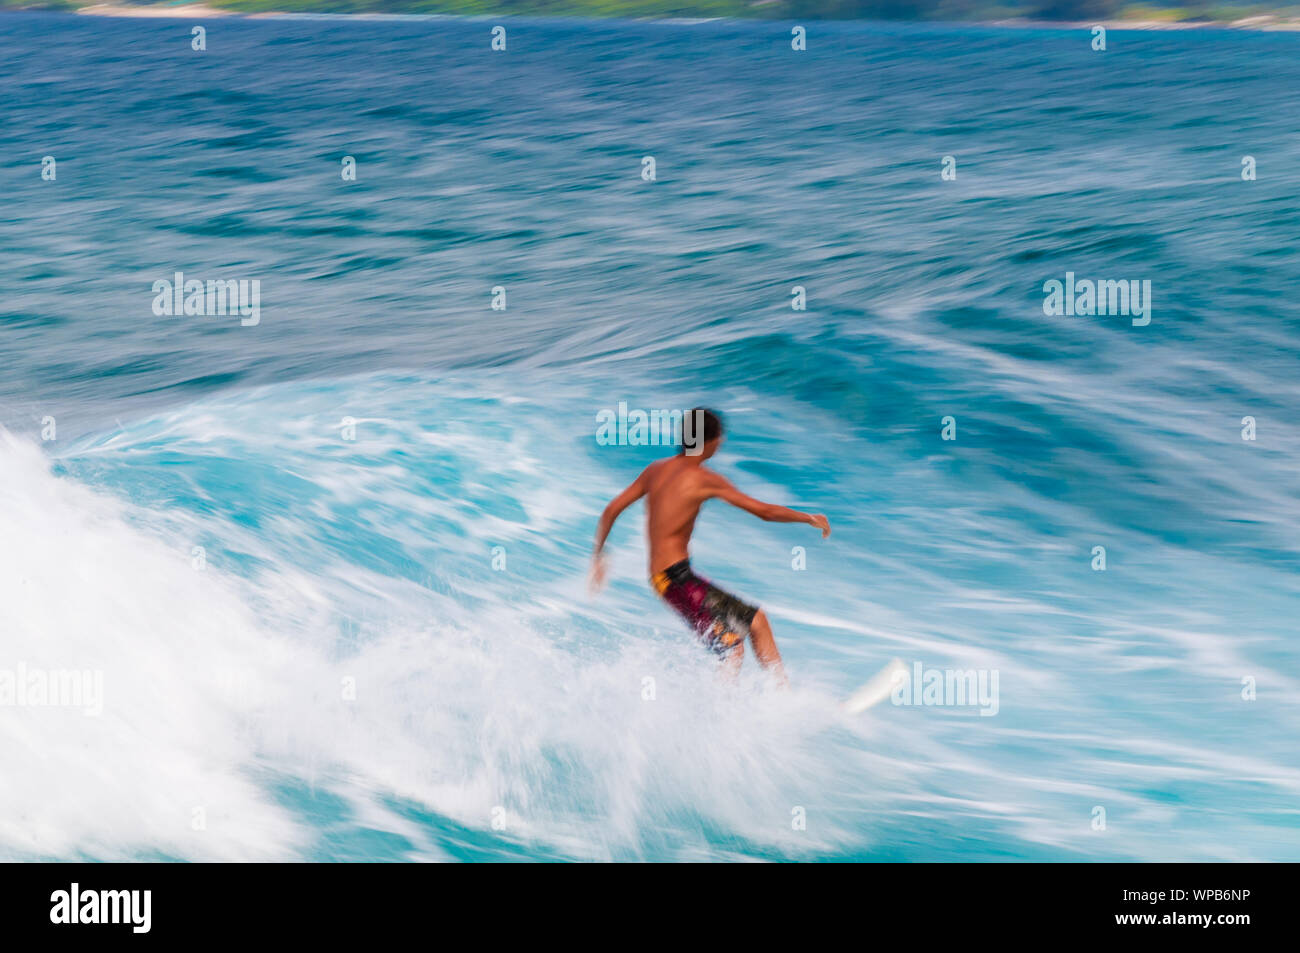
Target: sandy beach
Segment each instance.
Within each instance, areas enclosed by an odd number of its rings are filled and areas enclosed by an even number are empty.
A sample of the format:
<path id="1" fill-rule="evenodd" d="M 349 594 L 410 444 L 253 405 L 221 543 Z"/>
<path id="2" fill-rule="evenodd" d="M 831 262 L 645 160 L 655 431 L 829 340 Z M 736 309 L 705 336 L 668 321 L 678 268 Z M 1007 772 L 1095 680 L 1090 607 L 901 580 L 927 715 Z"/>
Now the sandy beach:
<path id="1" fill-rule="evenodd" d="M 1014 28 L 1067 29 L 1089 29 L 1099 25 L 1108 30 L 1155 31 L 1213 29 L 1232 29 L 1266 31 L 1300 31 L 1300 19 L 1281 17 L 1269 14 L 1252 16 L 1233 21 L 1107 20 L 1080 22 L 1047 21 L 1019 18 L 983 22 L 978 25 Z M 85 15 L 132 18 L 164 18 L 183 19 L 242 16 L 252 18 L 292 16 L 296 13 L 269 11 L 245 14 L 200 3 L 189 3 L 170 5 L 132 5 L 116 3 L 101 3 L 79 8 L 76 12 Z M 299 15 L 307 15 L 300 11 L 295 11 Z M 345 13 L 338 16 L 354 15 Z"/>
<path id="2" fill-rule="evenodd" d="M 86 15 L 134 18 L 172 18 L 183 19 L 239 16 L 236 12 L 221 9 L 198 3 L 163 6 L 142 6 L 115 4 L 96 4 L 79 8 L 76 13 Z"/>

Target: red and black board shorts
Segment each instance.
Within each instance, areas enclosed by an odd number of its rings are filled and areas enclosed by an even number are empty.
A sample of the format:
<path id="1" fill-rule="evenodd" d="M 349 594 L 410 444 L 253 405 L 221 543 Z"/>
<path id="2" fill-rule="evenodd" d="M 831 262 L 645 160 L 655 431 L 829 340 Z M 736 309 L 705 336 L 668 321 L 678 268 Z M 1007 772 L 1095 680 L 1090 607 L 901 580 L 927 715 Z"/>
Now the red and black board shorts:
<path id="1" fill-rule="evenodd" d="M 705 645 L 720 655 L 727 654 L 748 635 L 758 608 L 748 604 L 715 586 L 692 571 L 688 560 L 682 560 L 653 575 L 650 581 L 660 596 L 691 625 Z"/>

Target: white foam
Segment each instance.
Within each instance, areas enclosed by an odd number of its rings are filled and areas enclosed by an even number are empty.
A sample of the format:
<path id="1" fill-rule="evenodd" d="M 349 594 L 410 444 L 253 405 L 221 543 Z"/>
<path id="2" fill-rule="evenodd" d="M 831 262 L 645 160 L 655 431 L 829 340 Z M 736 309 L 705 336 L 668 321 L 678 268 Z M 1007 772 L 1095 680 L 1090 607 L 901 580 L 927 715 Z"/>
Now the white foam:
<path id="1" fill-rule="evenodd" d="M 147 851 L 198 859 L 271 858 L 291 850 L 298 838 L 284 814 L 259 791 L 247 774 L 255 765 L 242 722 L 272 687 L 269 675 L 284 659 L 282 646 L 269 636 L 220 576 L 193 570 L 187 549 L 169 546 L 127 523 L 120 503 L 50 474 L 48 462 L 37 449 L 0 432 L 0 539 L 0 665 L 103 671 L 103 714 L 95 718 L 76 708 L 0 707 L 0 852 L 8 856 L 125 858 Z M 207 830 L 193 830 L 196 808 L 205 814 Z"/>
<path id="2" fill-rule="evenodd" d="M 516 599 L 495 599 L 491 608 L 469 608 L 455 598 L 341 563 L 309 573 L 278 561 L 269 547 L 253 553 L 268 568 L 246 578 L 211 562 L 203 572 L 192 568 L 188 542 L 204 528 L 195 517 L 137 507 L 53 474 L 41 450 L 5 435 L 0 450 L 7 478 L 0 487 L 0 624 L 5 636 L 1 662 L 103 670 L 106 699 L 100 718 L 62 709 L 0 709 L 0 731 L 7 768 L 0 780 L 0 853 L 14 857 L 126 858 L 150 854 L 221 860 L 319 856 L 310 827 L 286 790 L 331 792 L 344 800 L 353 821 L 406 838 L 413 857 L 439 858 L 442 848 L 408 814 L 420 810 L 516 844 L 537 844 L 580 858 L 719 855 L 710 838 L 736 838 L 796 856 L 862 840 L 862 834 L 824 816 L 806 830 L 795 830 L 791 814 L 822 801 L 844 770 L 811 741 L 841 726 L 831 696 L 815 689 L 775 696 L 752 674 L 733 690 L 719 687 L 711 665 L 685 638 L 666 643 L 640 637 L 604 646 L 564 645 L 563 630 L 584 617 L 573 598 L 535 598 L 521 581 Z M 360 642 L 340 647 L 335 615 L 360 603 L 383 608 L 360 622 Z M 205 811 L 206 831 L 190 827 L 196 807 Z M 356 687 L 355 701 L 343 697 L 344 679 Z"/>

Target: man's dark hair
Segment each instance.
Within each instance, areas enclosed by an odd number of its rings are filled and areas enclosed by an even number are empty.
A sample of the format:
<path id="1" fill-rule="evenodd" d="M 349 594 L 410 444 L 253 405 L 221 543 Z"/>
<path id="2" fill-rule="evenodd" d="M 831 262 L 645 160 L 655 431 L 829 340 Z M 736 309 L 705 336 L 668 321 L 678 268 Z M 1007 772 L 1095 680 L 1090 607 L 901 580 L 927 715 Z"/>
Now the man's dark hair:
<path id="1" fill-rule="evenodd" d="M 705 408 L 698 407 L 691 410 L 683 417 L 682 428 L 682 443 L 684 452 L 689 449 L 697 452 L 707 443 L 720 437 L 724 432 L 723 424 L 719 415 Z"/>
<path id="2" fill-rule="evenodd" d="M 703 414 L 703 439 L 707 443 L 721 436 L 724 430 L 721 418 L 713 411 L 703 408 L 696 408 L 692 410 L 692 414 Z"/>

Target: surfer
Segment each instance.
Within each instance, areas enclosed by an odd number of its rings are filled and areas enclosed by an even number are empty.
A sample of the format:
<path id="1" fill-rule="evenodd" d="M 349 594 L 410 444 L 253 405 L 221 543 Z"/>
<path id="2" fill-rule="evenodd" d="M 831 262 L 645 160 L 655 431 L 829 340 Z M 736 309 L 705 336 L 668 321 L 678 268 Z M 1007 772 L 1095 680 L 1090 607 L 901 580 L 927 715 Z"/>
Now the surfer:
<path id="1" fill-rule="evenodd" d="M 651 583 L 660 596 L 692 626 L 701 640 L 722 659 L 726 670 L 734 676 L 743 661 L 745 636 L 749 637 L 760 665 L 772 671 L 782 684 L 788 684 L 767 614 L 696 575 L 690 565 L 688 547 L 701 504 L 717 497 L 766 521 L 805 523 L 821 529 L 823 538 L 830 535 L 829 521 L 823 514 L 810 514 L 752 498 L 739 491 L 729 480 L 703 465 L 715 455 L 723 440 L 723 424 L 715 413 L 698 407 L 683 418 L 682 449 L 676 456 L 660 460 L 647 467 L 636 480 L 606 506 L 597 526 L 591 575 L 594 590 L 603 585 L 607 573 L 603 548 L 614 522 L 627 507 L 643 496 L 647 498 L 647 529 Z"/>

